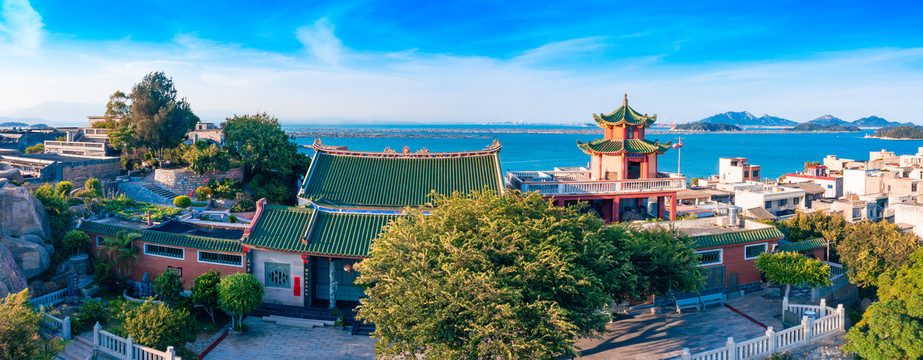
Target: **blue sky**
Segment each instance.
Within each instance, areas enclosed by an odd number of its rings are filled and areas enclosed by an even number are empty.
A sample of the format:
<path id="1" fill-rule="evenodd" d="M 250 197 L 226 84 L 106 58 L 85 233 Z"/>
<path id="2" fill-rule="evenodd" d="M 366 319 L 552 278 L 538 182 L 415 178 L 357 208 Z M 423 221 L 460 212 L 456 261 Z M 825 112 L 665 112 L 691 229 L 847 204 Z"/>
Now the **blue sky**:
<path id="1" fill-rule="evenodd" d="M 0 97 L 0 116 L 38 117 L 57 122 L 81 123 L 87 114 L 101 113 L 109 94 L 118 89 L 127 91 L 149 71 L 165 71 L 203 119 L 217 120 L 235 113 L 268 111 L 287 123 L 328 122 L 466 122 L 521 121 L 557 123 L 588 122 L 592 112 L 609 112 L 620 105 L 621 95 L 627 92 L 634 109 L 659 114 L 662 121 L 679 122 L 692 121 L 721 112 L 746 110 L 805 121 L 828 113 L 849 120 L 874 114 L 893 120 L 923 122 L 923 6 L 916 2 L 847 2 L 745 1 L 719 2 L 615 1 L 550 4 L 532 1 L 388 2 L 364 1 L 309 2 L 160 1 L 98 2 L 0 0 Z"/>

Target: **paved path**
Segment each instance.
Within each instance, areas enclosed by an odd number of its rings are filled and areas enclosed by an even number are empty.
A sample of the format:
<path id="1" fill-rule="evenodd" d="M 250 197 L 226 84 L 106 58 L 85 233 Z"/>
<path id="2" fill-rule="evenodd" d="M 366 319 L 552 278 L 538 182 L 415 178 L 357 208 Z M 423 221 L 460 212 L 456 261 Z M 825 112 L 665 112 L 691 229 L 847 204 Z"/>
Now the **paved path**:
<path id="1" fill-rule="evenodd" d="M 208 360 L 265 359 L 323 359 L 327 360 L 346 359 L 374 359 L 374 340 L 367 336 L 353 336 L 347 331 L 330 328 L 316 328 L 310 329 L 282 326 L 273 323 L 263 322 L 259 317 L 249 317 L 243 321 L 248 327 L 246 333 L 238 335 L 230 334 L 214 349 L 204 358 Z"/>
<path id="2" fill-rule="evenodd" d="M 643 360 L 666 359 L 680 356 L 683 347 L 688 347 L 692 353 L 699 352 L 719 347 L 731 336 L 740 341 L 760 336 L 765 333 L 765 329 L 751 321 L 725 307 L 713 307 L 700 311 L 691 310 L 679 315 L 674 312 L 654 315 L 647 313 L 609 323 L 607 327 L 611 332 L 604 335 L 603 339 L 578 339 L 577 346 L 581 349 L 582 359 L 595 360 L 611 359 L 630 360 L 634 359 Z"/>
<path id="3" fill-rule="evenodd" d="M 761 291 L 747 294 L 741 297 L 727 300 L 727 304 L 765 325 L 772 327 L 775 331 L 779 331 L 783 330 L 783 325 L 781 320 L 782 312 L 781 308 L 782 304 L 781 300 L 768 300 L 761 297 L 766 291 Z M 744 339 L 735 336 L 735 340 L 743 341 Z"/>

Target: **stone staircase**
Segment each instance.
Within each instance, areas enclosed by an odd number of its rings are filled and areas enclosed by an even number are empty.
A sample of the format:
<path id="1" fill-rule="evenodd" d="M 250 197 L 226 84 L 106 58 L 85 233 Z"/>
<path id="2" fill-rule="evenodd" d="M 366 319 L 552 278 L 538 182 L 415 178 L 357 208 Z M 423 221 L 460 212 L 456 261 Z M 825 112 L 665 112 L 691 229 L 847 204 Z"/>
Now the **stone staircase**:
<path id="1" fill-rule="evenodd" d="M 367 323 L 362 323 L 354 320 L 351 332 L 352 335 L 357 335 L 370 336 L 375 329 L 375 325 L 371 323 L 365 324 Z"/>
<path id="2" fill-rule="evenodd" d="M 145 183 L 141 186 L 158 195 L 168 199 L 171 204 L 173 199 L 180 195 L 178 195 L 160 186 L 155 183 Z"/>
<path id="3" fill-rule="evenodd" d="M 56 356 L 55 357 L 56 360 L 87 360 L 93 358 L 93 347 L 92 340 L 83 336 L 76 336 L 72 339 L 71 343 L 66 346 L 64 351 Z"/>

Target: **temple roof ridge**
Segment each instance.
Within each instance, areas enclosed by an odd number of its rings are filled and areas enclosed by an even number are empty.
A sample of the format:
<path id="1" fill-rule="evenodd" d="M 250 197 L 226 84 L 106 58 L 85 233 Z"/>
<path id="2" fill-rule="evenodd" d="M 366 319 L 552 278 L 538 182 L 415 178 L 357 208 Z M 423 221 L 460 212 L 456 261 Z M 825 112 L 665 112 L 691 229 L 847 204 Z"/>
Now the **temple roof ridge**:
<path id="1" fill-rule="evenodd" d="M 624 94 L 623 105 L 614 111 L 608 114 L 601 113 L 599 114 L 594 113 L 593 116 L 594 119 L 600 127 L 627 125 L 648 127 L 656 121 L 657 115 L 649 116 L 646 114 L 642 114 L 631 108 L 628 104 L 627 94 Z"/>
<path id="2" fill-rule="evenodd" d="M 448 152 L 431 152 L 426 148 L 422 148 L 414 152 L 410 150 L 409 146 L 404 146 L 401 152 L 394 151 L 389 146 L 380 152 L 370 151 L 361 151 L 349 150 L 345 147 L 341 146 L 331 146 L 322 143 L 321 139 L 316 139 L 312 146 L 318 153 L 323 153 L 332 155 L 387 158 L 435 158 L 495 155 L 501 150 L 502 144 L 496 139 L 489 145 L 481 150 L 460 151 Z"/>

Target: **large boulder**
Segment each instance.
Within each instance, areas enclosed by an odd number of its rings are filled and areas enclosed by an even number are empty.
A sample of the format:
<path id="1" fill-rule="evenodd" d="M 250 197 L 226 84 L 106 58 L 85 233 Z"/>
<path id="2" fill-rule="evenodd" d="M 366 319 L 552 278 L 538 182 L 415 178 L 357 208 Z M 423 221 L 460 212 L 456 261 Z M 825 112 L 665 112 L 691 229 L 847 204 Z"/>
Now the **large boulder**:
<path id="1" fill-rule="evenodd" d="M 7 185 L 0 188 L 0 235 L 19 237 L 26 235 L 34 235 L 44 239 L 49 239 L 51 235 L 49 218 L 43 204 L 31 194 L 27 188 L 11 185 Z"/>
<path id="2" fill-rule="evenodd" d="M 41 274 L 49 268 L 51 264 L 50 255 L 43 245 L 38 244 L 18 238 L 0 235 L 0 245 L 3 245 L 8 250 L 26 278 L 32 278 Z"/>
<path id="3" fill-rule="evenodd" d="M 0 243 L 0 298 L 6 297 L 9 293 L 18 293 L 27 287 L 26 278 L 20 269 L 14 258 L 12 253 L 4 246 Z"/>
<path id="4" fill-rule="evenodd" d="M 9 169 L 7 170 L 0 170 L 0 178 L 5 178 L 12 181 L 22 182 L 23 181 L 23 177 L 19 169 Z"/>

